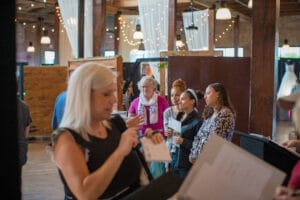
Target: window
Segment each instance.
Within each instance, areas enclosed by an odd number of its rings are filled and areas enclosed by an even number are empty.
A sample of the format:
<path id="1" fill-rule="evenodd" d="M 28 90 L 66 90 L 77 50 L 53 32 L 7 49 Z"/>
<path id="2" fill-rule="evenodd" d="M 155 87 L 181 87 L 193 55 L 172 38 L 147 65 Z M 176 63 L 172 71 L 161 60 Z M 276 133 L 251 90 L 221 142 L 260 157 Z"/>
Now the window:
<path id="1" fill-rule="evenodd" d="M 213 50 L 218 51 L 223 51 L 223 56 L 226 57 L 234 57 L 234 48 L 216 48 Z M 243 48 L 238 48 L 238 57 L 243 57 Z"/>
<path id="2" fill-rule="evenodd" d="M 300 47 L 291 47 L 285 48 L 279 47 L 278 49 L 278 53 L 279 57 L 284 58 L 300 58 Z"/>
<path id="3" fill-rule="evenodd" d="M 105 51 L 104 56 L 106 57 L 115 56 L 115 51 Z"/>
<path id="4" fill-rule="evenodd" d="M 55 51 L 45 51 L 45 56 L 44 54 L 45 58 L 45 64 L 54 64 L 55 62 Z"/>

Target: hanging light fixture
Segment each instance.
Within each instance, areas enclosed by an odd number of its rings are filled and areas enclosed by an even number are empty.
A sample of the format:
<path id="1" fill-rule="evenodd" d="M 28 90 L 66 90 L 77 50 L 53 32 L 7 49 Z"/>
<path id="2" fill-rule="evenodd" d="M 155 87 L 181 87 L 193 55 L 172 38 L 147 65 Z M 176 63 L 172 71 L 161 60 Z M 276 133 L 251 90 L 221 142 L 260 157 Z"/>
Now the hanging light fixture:
<path id="1" fill-rule="evenodd" d="M 219 20 L 227 20 L 231 19 L 231 14 L 230 10 L 226 7 L 224 7 L 224 1 L 220 0 L 220 8 L 217 10 L 216 15 L 216 19 Z"/>
<path id="2" fill-rule="evenodd" d="M 43 24 L 44 18 L 40 17 L 38 19 L 40 22 L 40 28 L 44 30 L 43 31 L 43 34 L 40 41 L 41 44 L 50 44 L 51 42 L 51 40 L 49 36 L 48 35 L 48 31 L 43 29 L 43 28 Z"/>
<path id="3" fill-rule="evenodd" d="M 141 31 L 141 25 L 139 24 L 136 25 L 136 30 L 133 35 L 133 39 L 142 40 L 143 38 L 143 33 Z"/>
<path id="4" fill-rule="evenodd" d="M 141 39 L 141 41 L 138 48 L 139 51 L 144 51 L 145 50 L 144 43 L 142 41 Z"/>
<path id="5" fill-rule="evenodd" d="M 253 4 L 253 2 L 254 1 L 250 0 L 248 2 L 248 8 L 252 8 Z"/>
<path id="6" fill-rule="evenodd" d="M 181 35 L 177 34 L 179 35 L 176 35 L 176 43 L 175 44 L 177 49 L 179 49 L 184 46 L 184 44 L 181 39 Z"/>
<path id="7" fill-rule="evenodd" d="M 288 39 L 284 39 L 284 45 L 283 43 L 282 48 L 289 48 L 290 46 L 288 42 Z"/>
<path id="8" fill-rule="evenodd" d="M 50 44 L 51 42 L 51 40 L 49 36 L 48 35 L 48 31 L 46 30 L 43 31 L 43 36 L 41 38 L 41 42 L 40 40 L 41 44 Z"/>
<path id="9" fill-rule="evenodd" d="M 191 0 L 190 3 L 190 7 L 192 18 L 192 23 L 187 27 L 185 28 L 188 30 L 198 30 L 198 28 L 199 27 L 195 26 L 194 21 L 193 8 L 194 10 L 193 5 L 193 0 Z"/>
<path id="10" fill-rule="evenodd" d="M 35 52 L 35 47 L 34 47 L 32 42 L 30 40 L 29 45 L 27 48 L 27 52 L 29 53 L 31 53 Z"/>

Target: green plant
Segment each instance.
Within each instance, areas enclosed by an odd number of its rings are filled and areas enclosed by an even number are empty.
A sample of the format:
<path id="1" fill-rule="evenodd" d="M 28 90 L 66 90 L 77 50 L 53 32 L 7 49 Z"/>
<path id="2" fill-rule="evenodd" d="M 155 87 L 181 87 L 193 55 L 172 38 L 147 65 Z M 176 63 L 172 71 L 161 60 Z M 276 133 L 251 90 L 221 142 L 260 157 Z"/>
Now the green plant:
<path id="1" fill-rule="evenodd" d="M 158 70 L 165 68 L 169 67 L 168 66 L 168 62 L 166 61 L 162 62 L 160 62 L 157 67 L 158 67 Z"/>

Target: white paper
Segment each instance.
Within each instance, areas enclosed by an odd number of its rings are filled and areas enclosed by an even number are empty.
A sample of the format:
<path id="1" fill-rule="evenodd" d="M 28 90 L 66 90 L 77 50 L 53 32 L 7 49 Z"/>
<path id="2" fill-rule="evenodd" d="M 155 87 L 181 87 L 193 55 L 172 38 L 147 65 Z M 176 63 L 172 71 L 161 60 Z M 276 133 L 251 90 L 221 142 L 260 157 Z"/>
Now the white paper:
<path id="1" fill-rule="evenodd" d="M 172 118 L 168 121 L 168 127 L 171 128 L 171 129 L 176 131 L 180 133 L 181 131 L 181 122 Z"/>
<path id="2" fill-rule="evenodd" d="M 249 162 L 248 158 L 241 155 L 236 152 L 229 146 L 222 146 L 213 163 L 211 166 L 208 163 L 204 163 L 199 172 L 196 176 L 187 193 L 193 199 L 197 199 L 200 195 L 202 199 L 239 199 L 248 200 L 259 199 L 263 191 L 264 187 L 268 182 L 273 172 L 258 163 L 253 162 Z M 237 187 L 239 192 L 226 192 L 229 191 L 233 191 L 237 190 Z M 214 192 L 205 192 L 211 190 Z M 235 155 L 233 156 L 227 156 L 229 155 Z M 233 177 L 239 177 L 234 179 Z M 205 180 L 205 183 L 202 181 Z"/>
<path id="3" fill-rule="evenodd" d="M 200 156 L 194 164 L 185 180 L 178 191 L 178 195 L 184 199 L 195 200 L 201 199 L 210 200 L 226 199 L 231 200 L 254 200 L 272 199 L 276 187 L 281 184 L 285 177 L 285 173 L 275 167 L 233 144 L 216 135 L 212 135 L 208 141 Z"/>
<path id="4" fill-rule="evenodd" d="M 169 162 L 171 161 L 171 157 L 169 151 L 165 142 L 162 142 L 158 144 L 154 144 L 151 139 L 150 139 L 146 137 L 142 137 L 140 140 L 143 147 L 144 154 L 146 162 L 147 161 L 156 161 Z"/>

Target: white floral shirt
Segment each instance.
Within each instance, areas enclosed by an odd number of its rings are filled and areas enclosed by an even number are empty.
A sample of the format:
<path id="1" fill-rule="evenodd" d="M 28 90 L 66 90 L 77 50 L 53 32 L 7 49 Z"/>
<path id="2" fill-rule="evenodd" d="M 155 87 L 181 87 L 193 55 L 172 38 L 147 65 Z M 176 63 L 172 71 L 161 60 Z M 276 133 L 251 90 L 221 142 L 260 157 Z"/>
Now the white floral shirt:
<path id="1" fill-rule="evenodd" d="M 195 161 L 200 154 L 202 149 L 204 145 L 207 141 L 210 135 L 215 134 L 219 135 L 219 136 L 231 141 L 233 132 L 235 127 L 235 117 L 231 110 L 229 108 L 225 107 L 224 106 L 214 117 L 213 115 L 209 118 L 204 121 L 196 136 L 194 138 L 193 145 L 190 154 L 190 158 Z"/>

